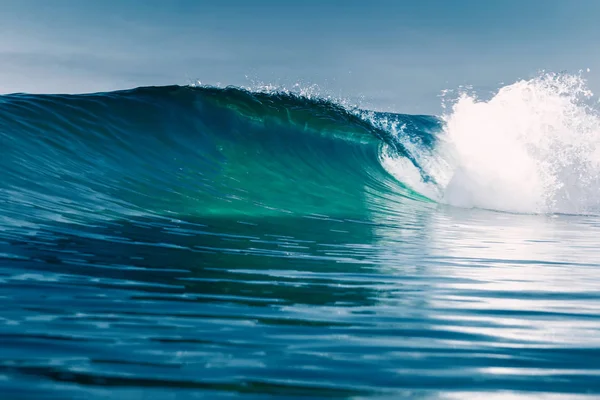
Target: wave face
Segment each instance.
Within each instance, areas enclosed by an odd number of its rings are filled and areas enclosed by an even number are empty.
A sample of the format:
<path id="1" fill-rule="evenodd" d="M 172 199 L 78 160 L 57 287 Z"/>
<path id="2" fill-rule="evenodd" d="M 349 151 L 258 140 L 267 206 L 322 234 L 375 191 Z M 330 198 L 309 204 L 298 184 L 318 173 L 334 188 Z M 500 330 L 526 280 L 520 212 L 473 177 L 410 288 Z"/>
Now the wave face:
<path id="1" fill-rule="evenodd" d="M 514 398 L 552 394 L 593 396 L 600 393 L 598 374 L 600 297 L 598 290 L 600 260 L 597 217 L 561 213 L 593 213 L 597 208 L 597 116 L 578 99 L 585 91 L 578 77 L 546 76 L 505 87 L 487 102 L 465 94 L 441 117 L 381 113 L 343 106 L 335 102 L 286 92 L 253 92 L 236 88 L 154 87 L 85 95 L 7 95 L 0 98 L 0 392 L 6 398 L 104 399 L 109 398 L 367 398 L 480 398 L 510 392 Z M 553 217 L 492 212 L 483 209 L 526 213 L 559 213 Z"/>
<path id="2" fill-rule="evenodd" d="M 365 191 L 381 198 L 400 196 L 427 200 L 392 177 L 380 165 L 379 156 L 383 144 L 399 156 L 409 158 L 418 170 L 417 161 L 390 132 L 379 128 L 334 103 L 284 94 L 253 93 L 233 88 L 156 87 L 104 94 L 61 96 L 10 95 L 2 98 L 0 118 L 4 151 L 0 166 L 5 173 L 0 183 L 1 215 L 8 225 L 17 225 L 55 221 L 84 224 L 90 221 L 131 216 L 230 215 L 324 214 L 363 217 L 368 210 Z M 439 125 L 435 118 L 392 115 L 398 123 L 409 123 L 414 129 L 410 132 L 419 140 L 431 140 L 430 131 Z"/>

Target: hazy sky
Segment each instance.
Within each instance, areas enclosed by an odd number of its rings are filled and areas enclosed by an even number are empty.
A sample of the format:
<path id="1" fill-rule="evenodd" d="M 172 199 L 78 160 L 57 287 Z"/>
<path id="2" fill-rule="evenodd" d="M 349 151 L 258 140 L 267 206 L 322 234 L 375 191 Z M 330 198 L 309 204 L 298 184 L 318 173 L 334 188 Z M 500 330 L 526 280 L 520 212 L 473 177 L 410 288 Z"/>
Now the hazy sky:
<path id="1" fill-rule="evenodd" d="M 591 68 L 589 76 L 591 88 L 600 91 L 600 1 L 594 0 L 323 0 L 170 0 L 0 0 L 0 92 L 87 92 L 129 88 L 144 85 L 186 84 L 197 80 L 210 84 L 250 86 L 252 80 L 289 86 L 297 82 L 319 85 L 322 91 L 352 99 L 363 97 L 366 104 L 379 109 L 411 113 L 438 113 L 440 109 L 440 91 L 470 84 L 481 90 L 496 90 L 501 83 L 534 76 L 538 70 L 569 71 Z"/>

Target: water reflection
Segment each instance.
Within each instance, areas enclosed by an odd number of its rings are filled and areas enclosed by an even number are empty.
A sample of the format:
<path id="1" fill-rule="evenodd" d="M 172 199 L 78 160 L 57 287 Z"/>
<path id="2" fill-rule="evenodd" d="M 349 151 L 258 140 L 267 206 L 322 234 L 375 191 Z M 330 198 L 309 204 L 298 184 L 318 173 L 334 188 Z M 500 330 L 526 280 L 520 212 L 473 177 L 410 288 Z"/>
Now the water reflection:
<path id="1" fill-rule="evenodd" d="M 394 296 L 389 295 L 378 309 L 378 320 L 397 318 L 398 323 L 409 321 L 409 315 L 417 316 L 415 325 L 430 339 L 425 345 L 416 341 L 419 335 L 412 335 L 408 341 L 404 338 L 389 338 L 398 346 L 416 343 L 412 352 L 420 362 L 407 369 L 404 360 L 409 357 L 398 354 L 403 375 L 418 378 L 425 369 L 427 376 L 446 376 L 450 381 L 443 383 L 432 378 L 432 385 L 450 385 L 456 390 L 498 390 L 590 393 L 598 391 L 597 376 L 599 371 L 594 360 L 600 353 L 600 295 L 597 289 L 600 282 L 599 254 L 595 245 L 597 224 L 588 218 L 511 215 L 483 211 L 448 209 L 439 206 L 437 211 L 423 215 L 422 235 L 413 237 L 413 263 L 408 266 L 398 261 L 407 259 L 404 235 L 395 233 L 389 216 L 374 231 L 380 243 L 385 243 L 378 254 L 379 264 L 388 271 L 394 271 L 405 278 L 412 277 L 414 293 L 408 293 L 412 301 L 407 300 L 407 291 L 400 288 Z"/>

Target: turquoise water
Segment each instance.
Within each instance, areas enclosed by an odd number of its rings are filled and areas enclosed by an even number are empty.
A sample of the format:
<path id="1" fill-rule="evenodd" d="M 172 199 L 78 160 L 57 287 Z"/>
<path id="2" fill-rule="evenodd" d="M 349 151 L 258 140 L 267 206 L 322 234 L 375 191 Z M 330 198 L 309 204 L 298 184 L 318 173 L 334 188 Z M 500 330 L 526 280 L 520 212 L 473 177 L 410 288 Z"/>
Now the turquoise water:
<path id="1" fill-rule="evenodd" d="M 283 93 L 252 93 L 238 89 L 192 88 L 175 86 L 85 95 L 12 95 L 0 97 L 0 372 L 1 398 L 105 399 L 272 398 L 507 398 L 595 398 L 600 395 L 600 220 L 592 213 L 518 213 L 451 206 L 434 196 L 445 184 L 431 166 L 445 128 L 441 118 L 367 112 L 343 107 L 335 103 Z"/>

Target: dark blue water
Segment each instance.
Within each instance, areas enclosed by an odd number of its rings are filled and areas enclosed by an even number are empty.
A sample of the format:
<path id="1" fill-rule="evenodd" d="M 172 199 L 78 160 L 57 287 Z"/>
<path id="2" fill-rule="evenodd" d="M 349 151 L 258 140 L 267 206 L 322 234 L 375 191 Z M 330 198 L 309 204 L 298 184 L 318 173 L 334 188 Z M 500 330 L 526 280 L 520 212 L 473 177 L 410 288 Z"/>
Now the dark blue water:
<path id="1" fill-rule="evenodd" d="M 78 96 L 0 96 L 0 392 L 3 399 L 28 399 L 349 398 L 476 398 L 597 398 L 600 394 L 600 221 L 595 216 L 523 215 L 451 207 L 433 201 L 390 174 L 381 163 L 382 151 L 391 152 L 419 171 L 423 181 L 436 184 L 422 166 L 423 153 L 434 147 L 441 123 L 434 117 L 380 114 L 404 126 L 403 137 L 332 103 L 282 94 L 254 94 L 236 90 L 167 87 Z"/>

